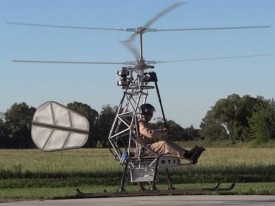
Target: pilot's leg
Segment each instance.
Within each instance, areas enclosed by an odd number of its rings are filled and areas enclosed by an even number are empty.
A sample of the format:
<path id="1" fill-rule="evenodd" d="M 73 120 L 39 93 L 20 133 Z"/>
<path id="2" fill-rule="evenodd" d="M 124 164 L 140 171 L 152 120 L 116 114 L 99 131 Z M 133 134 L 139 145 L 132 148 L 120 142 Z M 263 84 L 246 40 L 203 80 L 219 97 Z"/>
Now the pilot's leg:
<path id="1" fill-rule="evenodd" d="M 188 151 L 182 148 L 178 145 L 174 143 L 165 141 L 160 141 L 158 142 L 151 144 L 151 149 L 158 154 L 170 154 L 174 156 L 176 156 L 180 158 L 185 158 L 184 154 Z"/>
<path id="2" fill-rule="evenodd" d="M 205 149 L 202 147 L 200 147 L 196 146 L 189 151 L 180 147 L 180 146 L 172 142 L 163 141 L 159 141 L 159 142 L 154 143 L 151 145 L 151 149 L 158 154 L 170 154 L 174 156 L 176 156 L 180 158 L 188 159 L 191 163 L 196 164 L 200 156 Z"/>

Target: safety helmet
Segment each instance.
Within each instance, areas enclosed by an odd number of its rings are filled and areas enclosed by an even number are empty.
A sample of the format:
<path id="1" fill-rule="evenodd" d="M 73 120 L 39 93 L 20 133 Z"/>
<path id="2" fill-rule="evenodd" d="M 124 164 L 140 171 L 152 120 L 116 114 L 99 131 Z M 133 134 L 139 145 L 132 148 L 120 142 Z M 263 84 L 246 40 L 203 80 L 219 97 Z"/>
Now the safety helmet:
<path id="1" fill-rule="evenodd" d="M 146 104 L 142 104 L 140 107 L 142 116 L 143 115 L 154 114 L 152 113 L 156 111 L 155 110 L 154 106 L 150 105 L 152 104 L 144 103 Z"/>

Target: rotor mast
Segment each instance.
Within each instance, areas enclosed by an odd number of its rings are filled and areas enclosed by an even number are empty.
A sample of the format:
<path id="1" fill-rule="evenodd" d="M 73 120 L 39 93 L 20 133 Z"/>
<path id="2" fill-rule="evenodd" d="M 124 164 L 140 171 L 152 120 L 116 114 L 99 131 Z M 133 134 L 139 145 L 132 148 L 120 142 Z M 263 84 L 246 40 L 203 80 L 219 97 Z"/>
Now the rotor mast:
<path id="1" fill-rule="evenodd" d="M 145 30 L 145 28 L 141 27 L 139 27 L 136 33 L 139 34 L 140 46 L 139 62 L 139 64 L 144 65 L 145 61 L 144 63 L 143 52 L 143 33 Z"/>

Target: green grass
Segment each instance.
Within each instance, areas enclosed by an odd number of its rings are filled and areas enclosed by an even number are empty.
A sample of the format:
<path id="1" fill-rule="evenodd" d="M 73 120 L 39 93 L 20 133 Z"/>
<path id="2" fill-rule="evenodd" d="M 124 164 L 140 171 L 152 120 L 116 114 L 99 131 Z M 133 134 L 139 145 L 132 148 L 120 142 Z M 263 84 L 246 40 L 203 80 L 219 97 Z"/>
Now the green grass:
<path id="1" fill-rule="evenodd" d="M 35 173 L 44 173 L 73 172 L 91 172 L 89 171 L 97 172 L 116 171 L 120 170 L 120 166 L 118 162 L 114 161 L 114 158 L 108 150 L 104 149 L 81 149 L 64 151 L 54 152 L 44 152 L 37 149 L 21 150 L 12 150 L 0 150 L 0 171 L 8 171 L 19 174 L 28 172 Z"/>
<path id="2" fill-rule="evenodd" d="M 107 149 L 81 149 L 48 153 L 35 149 L 31 150 L 0 150 L 0 199 L 16 199 L 69 197 L 75 194 L 75 189 L 78 188 L 92 192 L 102 191 L 106 189 L 109 191 L 115 191 L 119 186 L 122 173 L 122 168 Z M 265 147 L 262 145 L 234 145 L 230 147 L 226 147 L 223 145 L 207 146 L 205 142 L 198 143 L 207 149 L 200 159 L 196 166 L 186 167 L 180 167 L 170 170 L 174 182 L 178 188 L 201 187 L 216 182 L 237 182 L 236 186 L 231 192 L 231 194 L 275 194 L 275 152 L 274 147 L 270 147 L 273 143 Z M 162 188 L 166 188 L 166 178 L 165 173 L 161 171 L 159 177 L 158 186 Z M 128 190 L 138 190 L 136 185 L 129 183 L 126 186 Z M 195 143 L 184 143 L 185 148 L 191 148 Z"/>

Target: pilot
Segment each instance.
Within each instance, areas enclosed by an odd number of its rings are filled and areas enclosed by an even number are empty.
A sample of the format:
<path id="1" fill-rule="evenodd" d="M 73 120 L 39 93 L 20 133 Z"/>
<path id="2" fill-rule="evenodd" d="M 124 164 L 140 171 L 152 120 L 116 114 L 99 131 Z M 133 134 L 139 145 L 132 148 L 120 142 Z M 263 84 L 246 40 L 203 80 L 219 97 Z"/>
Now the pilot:
<path id="1" fill-rule="evenodd" d="M 141 112 L 141 116 L 138 122 L 140 135 L 140 142 L 142 145 L 147 147 L 157 154 L 159 155 L 162 154 L 168 154 L 179 157 L 179 158 L 188 159 L 191 163 L 196 164 L 198 159 L 203 151 L 205 150 L 204 148 L 196 146 L 192 149 L 189 151 L 172 142 L 166 141 L 155 141 L 155 138 L 159 136 L 168 134 L 169 132 L 168 128 L 158 129 L 150 129 L 148 123 L 152 118 L 155 111 L 155 107 L 150 104 L 146 103 L 140 106 Z"/>

